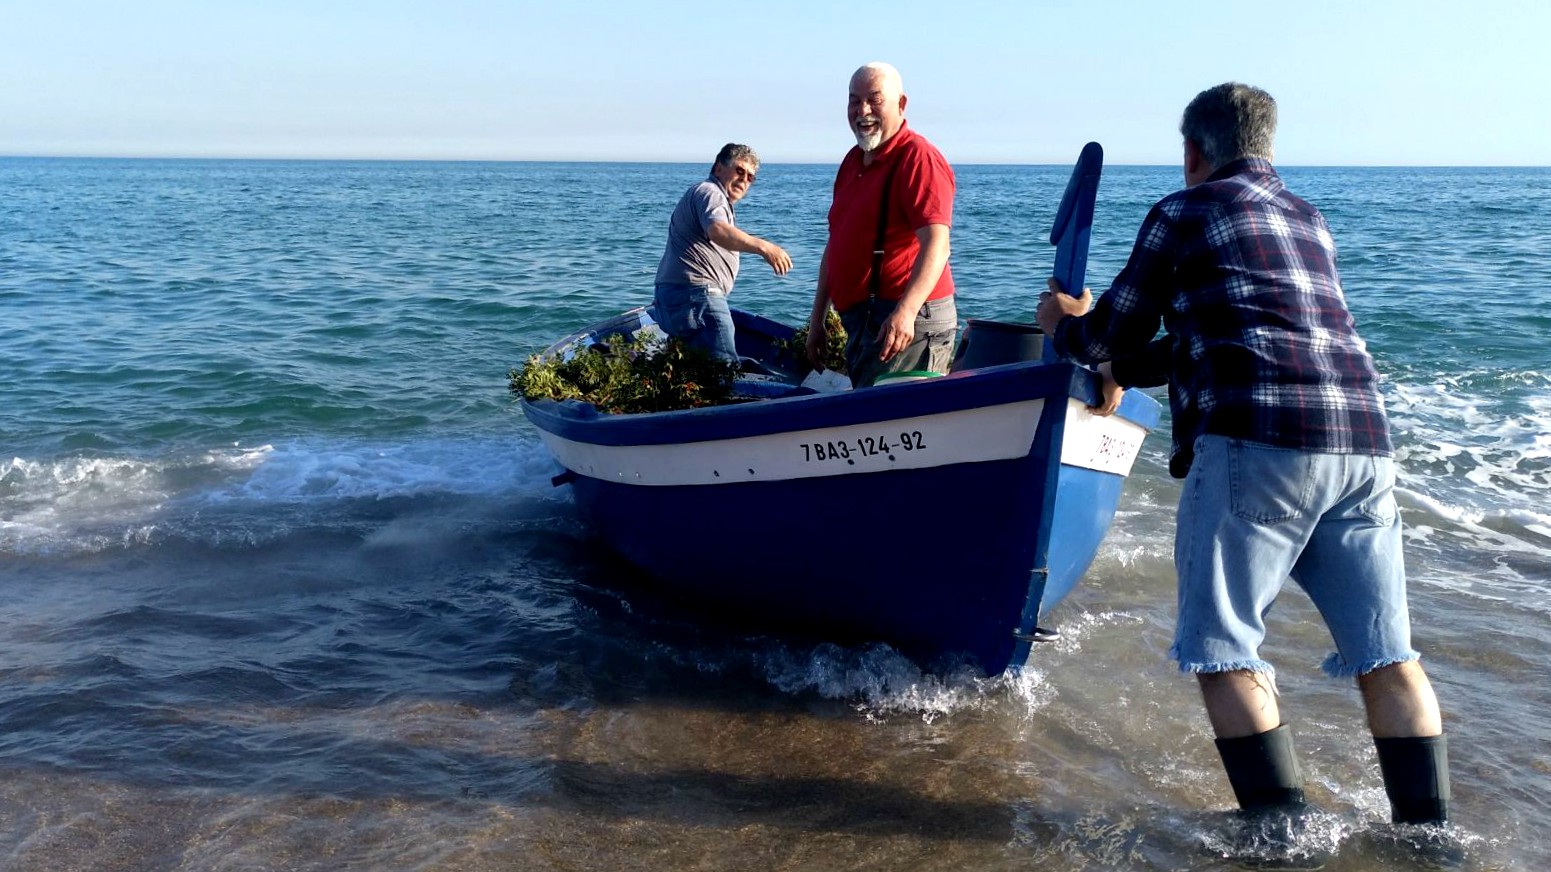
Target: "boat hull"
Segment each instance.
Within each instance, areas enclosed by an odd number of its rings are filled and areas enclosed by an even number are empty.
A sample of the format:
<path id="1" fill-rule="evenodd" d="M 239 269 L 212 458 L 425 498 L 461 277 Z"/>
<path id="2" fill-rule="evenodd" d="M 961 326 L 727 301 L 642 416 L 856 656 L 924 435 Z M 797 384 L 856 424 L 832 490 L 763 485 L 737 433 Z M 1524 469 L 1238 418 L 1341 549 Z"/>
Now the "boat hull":
<path id="1" fill-rule="evenodd" d="M 726 624 L 851 643 L 881 640 L 930 667 L 965 661 L 992 675 L 1025 662 L 1039 617 L 1071 591 L 1091 561 L 1112 519 L 1125 477 L 1148 429 L 1157 421 L 1157 403 L 1144 396 L 1128 397 L 1119 415 L 1100 419 L 1086 410 L 1095 397 L 1094 374 L 1071 365 L 1031 362 L 989 367 L 934 379 L 832 394 L 804 394 L 735 405 L 650 415 L 601 415 L 584 403 L 524 402 L 524 409 L 567 474 L 580 512 L 606 543 L 648 575 L 658 590 Z M 744 323 L 738 337 L 760 347 L 758 332 Z M 605 323 L 590 333 L 600 338 L 612 327 Z"/>

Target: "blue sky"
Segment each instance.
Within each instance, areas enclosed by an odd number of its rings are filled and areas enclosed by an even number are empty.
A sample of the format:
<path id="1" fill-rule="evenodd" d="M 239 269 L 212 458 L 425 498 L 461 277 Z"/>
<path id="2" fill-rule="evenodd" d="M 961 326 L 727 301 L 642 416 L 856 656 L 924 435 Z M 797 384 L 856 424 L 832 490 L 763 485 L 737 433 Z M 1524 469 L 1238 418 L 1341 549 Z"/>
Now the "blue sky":
<path id="1" fill-rule="evenodd" d="M 957 163 L 1067 163 L 1088 139 L 1103 142 L 1109 163 L 1178 163 L 1177 115 L 1196 91 L 1229 79 L 1260 85 L 1276 96 L 1282 109 L 1277 162 L 1292 165 L 1551 165 L 1551 4 L 1541 0 L 1367 0 L 1218 4 L 1117 0 L 898 0 L 889 4 L 445 0 L 139 0 L 5 0 L 0 34 L 0 155 L 66 155 L 547 160 L 706 160 L 727 140 L 748 142 L 769 162 L 835 162 L 852 141 L 843 122 L 849 72 L 868 60 L 892 61 L 903 72 L 910 122 Z"/>

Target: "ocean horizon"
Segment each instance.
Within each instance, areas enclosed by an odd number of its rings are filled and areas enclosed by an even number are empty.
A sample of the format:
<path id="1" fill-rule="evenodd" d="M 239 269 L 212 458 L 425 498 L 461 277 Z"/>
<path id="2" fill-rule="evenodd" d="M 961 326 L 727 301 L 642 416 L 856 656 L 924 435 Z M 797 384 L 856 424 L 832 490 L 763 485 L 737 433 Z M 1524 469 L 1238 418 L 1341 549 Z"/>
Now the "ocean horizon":
<path id="1" fill-rule="evenodd" d="M 16 154 L 0 153 L 0 160 L 135 161 L 322 163 L 357 164 L 610 164 L 652 166 L 682 166 L 713 162 L 716 152 L 712 148 L 704 159 L 552 158 L 440 157 L 263 156 L 148 154 L 141 155 L 64 153 L 60 154 Z M 1551 163 L 1466 164 L 1398 163 L 1365 164 L 1361 163 L 1278 163 L 1277 168 L 1318 169 L 1361 169 L 1384 170 L 1436 169 L 1451 170 L 1551 169 Z M 1070 161 L 955 161 L 951 163 L 956 167 L 1021 167 L 1026 168 L 1071 167 Z M 841 143 L 833 160 L 761 161 L 763 166 L 836 167 L 848 147 Z M 1147 168 L 1180 168 L 1177 163 L 1121 163 L 1107 165 L 1111 167 Z M 1073 153 L 1074 159 L 1080 145 Z"/>
<path id="2" fill-rule="evenodd" d="M 563 335 L 649 300 L 670 209 L 704 169 L 695 162 L 89 158 L 0 156 L 0 364 L 7 374 L 0 430 L 0 867 L 17 870 L 659 869 L 1224 870 L 1232 804 L 1194 683 L 1167 660 L 1175 608 L 1172 539 L 1179 483 L 1167 475 L 1167 430 L 1149 435 L 1106 541 L 1080 587 L 1049 617 L 1062 634 L 1015 676 L 934 675 L 883 646 L 848 647 L 734 634 L 632 599 L 632 574 L 578 519 L 550 456 L 507 390 L 507 371 Z M 1475 869 L 1551 868 L 1551 540 L 1551 167 L 1310 167 L 1280 166 L 1291 189 L 1320 207 L 1333 227 L 1347 299 L 1378 366 L 1394 433 L 1416 645 L 1439 692 L 1453 761 L 1454 819 Z M 1331 642 L 1308 599 L 1290 585 L 1272 614 L 1267 647 L 1334 870 L 1404 869 L 1355 687 L 1319 672 Z M 960 318 L 1028 321 L 1054 259 L 1047 232 L 1071 165 L 959 164 L 952 255 Z M 739 227 L 786 247 L 795 264 L 786 278 L 744 256 L 732 303 L 796 326 L 807 317 L 835 165 L 768 163 L 738 213 Z M 1112 165 L 1101 179 L 1087 277 L 1096 294 L 1121 269 L 1146 209 L 1181 184 L 1177 165 Z M 846 516 L 825 506 L 813 535 L 834 535 Z"/>

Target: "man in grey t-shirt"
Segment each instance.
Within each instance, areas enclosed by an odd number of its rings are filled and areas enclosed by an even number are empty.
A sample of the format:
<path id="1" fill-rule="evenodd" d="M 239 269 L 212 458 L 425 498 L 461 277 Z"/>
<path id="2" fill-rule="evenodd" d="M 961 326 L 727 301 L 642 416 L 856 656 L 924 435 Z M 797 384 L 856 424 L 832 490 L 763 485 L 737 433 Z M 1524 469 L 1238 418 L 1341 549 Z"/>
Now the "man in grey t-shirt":
<path id="1" fill-rule="evenodd" d="M 777 275 L 786 275 L 791 266 L 791 259 L 783 248 L 742 231 L 735 226 L 733 204 L 744 197 L 754 181 L 760 160 L 750 146 L 730 143 L 722 148 L 712 167 L 709 178 L 689 188 L 678 203 L 670 219 L 667 244 L 655 278 L 655 319 L 669 334 L 685 341 L 689 346 L 703 348 L 722 359 L 737 361 L 733 323 L 726 299 L 737 277 L 739 251 L 761 255 Z"/>

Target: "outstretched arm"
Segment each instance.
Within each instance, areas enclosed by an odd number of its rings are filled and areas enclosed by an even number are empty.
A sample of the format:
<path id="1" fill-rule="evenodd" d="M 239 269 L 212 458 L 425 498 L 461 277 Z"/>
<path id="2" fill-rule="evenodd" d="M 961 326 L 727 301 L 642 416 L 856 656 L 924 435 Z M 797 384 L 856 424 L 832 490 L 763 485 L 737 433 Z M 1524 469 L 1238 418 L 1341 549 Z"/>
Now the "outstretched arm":
<path id="1" fill-rule="evenodd" d="M 707 230 L 707 235 L 712 243 L 732 251 L 752 253 L 760 256 L 770 265 L 775 274 L 785 276 L 793 265 L 791 259 L 785 250 L 773 243 L 742 231 L 732 224 L 725 221 L 713 221 Z"/>

